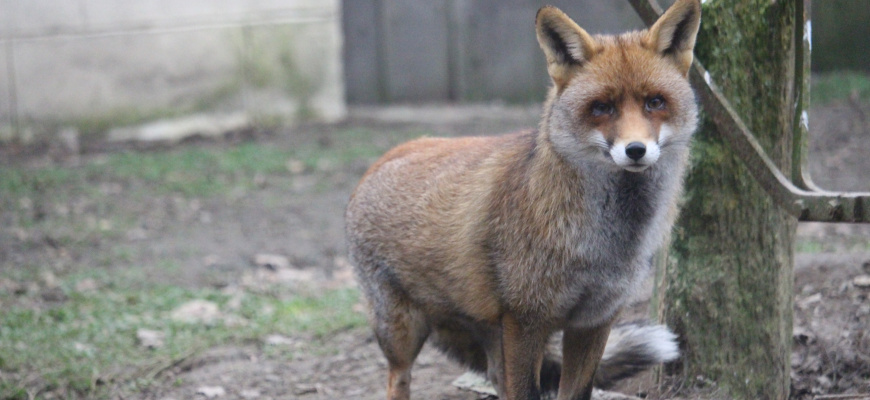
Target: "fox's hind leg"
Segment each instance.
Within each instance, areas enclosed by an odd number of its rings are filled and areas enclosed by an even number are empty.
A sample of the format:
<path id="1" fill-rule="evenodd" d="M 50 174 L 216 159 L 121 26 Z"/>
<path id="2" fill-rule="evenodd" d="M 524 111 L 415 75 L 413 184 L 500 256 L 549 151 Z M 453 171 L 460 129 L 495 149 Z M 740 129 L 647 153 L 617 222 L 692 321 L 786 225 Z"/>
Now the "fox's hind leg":
<path id="1" fill-rule="evenodd" d="M 563 338 L 563 361 L 561 378 L 559 383 L 558 400 L 590 400 L 592 392 L 594 375 L 603 353 L 611 328 L 612 320 L 600 326 L 593 328 L 565 328 Z"/>
<path id="2" fill-rule="evenodd" d="M 458 362 L 473 371 L 486 375 L 487 379 L 497 388 L 503 379 L 503 367 L 501 333 L 499 327 L 470 323 L 464 324 L 453 322 L 439 323 L 435 324 L 432 334 L 432 344 L 453 360 Z M 552 358 L 549 354 L 545 354 L 541 367 L 540 378 L 540 387 L 542 392 L 555 392 L 558 388 L 560 378 L 561 366 L 560 362 Z"/>
<path id="3" fill-rule="evenodd" d="M 388 362 L 389 370 L 388 374 L 387 396 L 388 400 L 408 400 L 410 396 L 411 368 L 425 341 L 429 334 L 429 328 L 422 313 L 414 307 L 404 296 L 382 292 L 378 304 L 373 304 L 373 320 L 374 330 L 378 343 Z M 385 292 L 393 292 L 391 289 Z"/>

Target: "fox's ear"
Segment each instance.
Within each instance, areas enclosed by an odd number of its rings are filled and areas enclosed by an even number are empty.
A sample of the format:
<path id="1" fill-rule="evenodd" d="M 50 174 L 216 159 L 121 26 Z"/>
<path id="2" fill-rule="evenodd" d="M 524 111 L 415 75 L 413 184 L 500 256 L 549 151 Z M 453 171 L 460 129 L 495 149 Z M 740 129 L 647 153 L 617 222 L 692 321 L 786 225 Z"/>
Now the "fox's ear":
<path id="1" fill-rule="evenodd" d="M 536 16 L 536 29 L 537 39 L 546 56 L 548 71 L 558 89 L 562 89 L 568 82 L 571 76 L 581 65 L 590 60 L 594 54 L 596 46 L 594 39 L 563 12 L 554 6 L 545 6 L 540 9 Z"/>
<path id="2" fill-rule="evenodd" d="M 677 0 L 658 20 L 649 30 L 649 38 L 658 53 L 672 58 L 684 74 L 688 74 L 693 60 L 693 50 L 700 24 L 701 12 L 701 6 L 699 0 Z"/>

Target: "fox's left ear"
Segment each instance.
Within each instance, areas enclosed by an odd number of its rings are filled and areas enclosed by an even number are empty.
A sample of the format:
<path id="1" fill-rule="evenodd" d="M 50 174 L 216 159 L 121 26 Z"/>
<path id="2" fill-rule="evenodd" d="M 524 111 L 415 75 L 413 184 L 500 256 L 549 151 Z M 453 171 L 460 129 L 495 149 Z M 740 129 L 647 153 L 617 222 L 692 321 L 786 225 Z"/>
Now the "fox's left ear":
<path id="1" fill-rule="evenodd" d="M 657 52 L 667 57 L 671 57 L 683 73 L 687 75 L 693 60 L 693 50 L 700 24 L 701 8 L 699 0 L 677 0 L 659 19 L 649 30 L 648 37 Z"/>
<path id="2" fill-rule="evenodd" d="M 538 42 L 546 56 L 548 71 L 556 86 L 561 91 L 571 78 L 581 66 L 589 61 L 595 54 L 597 46 L 594 39 L 563 12 L 554 6 L 543 6 L 536 15 L 536 33 Z"/>

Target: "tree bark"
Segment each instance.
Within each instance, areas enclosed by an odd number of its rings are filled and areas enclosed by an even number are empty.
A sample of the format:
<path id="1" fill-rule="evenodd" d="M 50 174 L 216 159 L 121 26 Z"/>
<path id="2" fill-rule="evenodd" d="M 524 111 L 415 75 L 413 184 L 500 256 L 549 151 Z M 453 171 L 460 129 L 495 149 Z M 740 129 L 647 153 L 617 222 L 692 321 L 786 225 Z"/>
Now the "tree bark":
<path id="1" fill-rule="evenodd" d="M 737 399 L 787 399 L 789 390 L 790 352 L 792 327 L 793 271 L 793 243 L 797 220 L 777 206 L 745 167 L 735 152 L 726 144 L 710 119 L 704 116 L 695 136 L 681 215 L 673 231 L 670 249 L 660 268 L 653 311 L 680 335 L 683 348 L 682 360 L 669 371 L 682 375 L 689 384 L 702 385 L 715 382 L 717 391 Z M 712 78 L 784 173 L 789 177 L 795 107 L 794 71 L 795 31 L 797 0 L 715 0 L 704 3 L 701 29 L 695 54 L 708 70 Z"/>

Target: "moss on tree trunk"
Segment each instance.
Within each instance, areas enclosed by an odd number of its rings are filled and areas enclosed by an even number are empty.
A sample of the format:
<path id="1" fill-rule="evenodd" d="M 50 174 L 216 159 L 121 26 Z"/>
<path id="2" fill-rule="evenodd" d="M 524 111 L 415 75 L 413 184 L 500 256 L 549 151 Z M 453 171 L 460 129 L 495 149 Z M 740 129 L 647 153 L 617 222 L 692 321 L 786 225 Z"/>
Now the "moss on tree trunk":
<path id="1" fill-rule="evenodd" d="M 788 397 L 792 324 L 793 242 L 797 221 L 774 203 L 722 138 L 711 121 L 704 117 L 694 140 L 692 163 L 686 184 L 685 203 L 673 233 L 673 240 L 658 283 L 656 304 L 658 316 L 677 330 L 684 344 L 684 355 L 676 371 L 693 383 L 699 376 L 714 383 L 730 397 L 741 399 L 784 399 Z M 711 76 L 783 172 L 789 177 L 794 105 L 793 93 L 795 0 L 711 0 L 704 4 L 696 55 L 709 71 Z"/>

